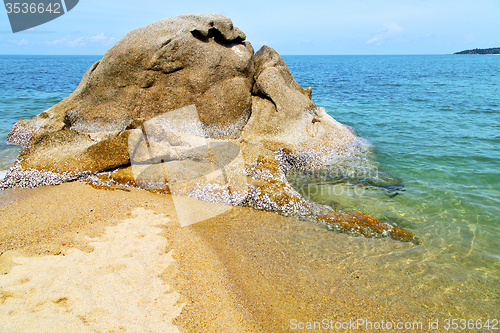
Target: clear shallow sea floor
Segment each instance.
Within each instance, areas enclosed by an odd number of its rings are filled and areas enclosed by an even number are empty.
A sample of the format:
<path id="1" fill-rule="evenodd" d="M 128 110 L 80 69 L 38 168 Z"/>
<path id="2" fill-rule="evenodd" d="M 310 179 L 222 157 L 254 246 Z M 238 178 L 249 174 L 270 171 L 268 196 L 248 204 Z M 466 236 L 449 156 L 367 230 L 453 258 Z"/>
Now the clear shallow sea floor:
<path id="1" fill-rule="evenodd" d="M 313 87 L 313 100 L 337 120 L 354 128 L 358 135 L 369 140 L 375 146 L 373 159 L 367 159 L 371 169 L 386 173 L 402 180 L 405 190 L 392 197 L 383 189 L 339 182 L 314 186 L 314 191 L 302 193 L 312 200 L 344 210 L 361 211 L 410 230 L 420 238 L 422 244 L 417 246 L 384 240 L 347 237 L 338 246 L 315 243 L 314 229 L 293 230 L 295 237 L 307 239 L 307 246 L 301 249 L 304 253 L 325 250 L 321 255 L 360 264 L 360 269 L 373 279 L 362 287 L 367 291 L 406 289 L 413 301 L 433 309 L 445 309 L 452 315 L 465 314 L 484 317 L 499 316 L 500 304 L 500 57 L 488 56 L 287 56 L 283 57 L 300 85 Z M 2 142 L 16 119 L 32 117 L 69 95 L 77 85 L 83 74 L 99 57 L 64 57 L 0 56 L 0 138 Z M 0 170 L 6 170 L 20 150 L 12 146 L 0 145 Z"/>
<path id="2" fill-rule="evenodd" d="M 423 243 L 406 260 L 408 267 L 421 275 L 417 284 L 437 296 L 435 306 L 439 306 L 439 295 L 447 294 L 464 300 L 464 311 L 483 311 L 487 317 L 486 303 L 496 304 L 498 316 L 500 260 L 500 57 L 467 57 L 443 55 L 439 56 L 350 56 L 284 57 L 300 85 L 313 87 L 313 100 L 339 121 L 355 128 L 358 134 L 374 144 L 374 156 L 366 161 L 372 171 L 385 172 L 403 181 L 405 190 L 392 197 L 385 190 L 375 187 L 364 187 L 359 184 L 334 183 L 315 186 L 303 193 L 312 200 L 327 204 L 333 200 L 335 205 L 347 210 L 359 210 L 413 231 Z M 463 289 L 467 281 L 480 281 L 485 284 L 484 304 L 473 310 L 466 298 L 481 297 Z M 441 278 L 447 279 L 451 284 L 438 282 Z"/>

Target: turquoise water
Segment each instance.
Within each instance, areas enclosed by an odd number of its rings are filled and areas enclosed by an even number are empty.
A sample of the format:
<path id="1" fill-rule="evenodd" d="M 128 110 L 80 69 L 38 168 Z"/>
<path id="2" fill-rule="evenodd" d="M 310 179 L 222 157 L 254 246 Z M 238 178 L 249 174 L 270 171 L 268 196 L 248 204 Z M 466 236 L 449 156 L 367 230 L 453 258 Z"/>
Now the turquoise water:
<path id="1" fill-rule="evenodd" d="M 96 61 L 100 59 L 100 56 L 44 56 L 0 55 L 0 176 L 14 161 L 20 151 L 15 147 L 5 144 L 5 139 L 13 124 L 20 118 L 30 118 L 57 103 L 70 94 L 77 86 L 86 70 Z"/>
<path id="2" fill-rule="evenodd" d="M 419 261 L 449 267 L 458 275 L 479 274 L 491 281 L 499 282 L 500 276 L 500 56 L 440 56 L 284 56 L 286 62 L 300 85 L 313 87 L 313 100 L 339 121 L 353 127 L 358 135 L 369 140 L 374 146 L 373 158 L 368 161 L 370 167 L 403 181 L 404 189 L 394 196 L 380 188 L 342 182 L 320 185 L 321 191 L 303 193 L 313 200 L 347 210 L 362 211 L 383 220 L 410 230 L 420 238 Z M 29 118 L 48 108 L 67 96 L 75 89 L 84 73 L 100 56 L 0 56 L 0 142 L 3 142 L 13 124 L 20 118 Z M 0 148 L 0 176 L 13 162 L 19 152 L 17 148 L 1 143 Z M 492 287 L 497 293 L 499 287 Z"/>
<path id="3" fill-rule="evenodd" d="M 332 199 L 345 210 L 359 210 L 412 231 L 418 236 L 426 250 L 422 259 L 439 264 L 453 264 L 459 271 L 480 272 L 496 279 L 500 276 L 500 56 L 478 56 L 428 55 L 422 56 L 288 56 L 284 58 L 299 84 L 313 87 L 313 100 L 337 120 L 355 128 L 357 134 L 371 141 L 375 148 L 371 167 L 399 178 L 404 182 L 404 192 L 392 197 L 377 187 L 366 187 L 347 183 L 323 184 L 321 190 L 305 194 L 314 200 L 327 204 Z"/>

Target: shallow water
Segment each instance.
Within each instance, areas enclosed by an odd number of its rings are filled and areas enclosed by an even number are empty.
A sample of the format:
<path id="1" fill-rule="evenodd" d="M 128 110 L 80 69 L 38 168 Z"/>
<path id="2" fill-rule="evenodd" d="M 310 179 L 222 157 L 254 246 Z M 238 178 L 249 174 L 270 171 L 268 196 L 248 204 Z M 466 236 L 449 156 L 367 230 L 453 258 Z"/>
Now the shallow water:
<path id="1" fill-rule="evenodd" d="M 32 117 L 49 108 L 71 94 L 78 84 L 86 71 L 93 63 L 101 58 L 100 56 L 48 56 L 0 55 L 0 170 L 6 170 L 13 164 L 19 153 L 18 147 L 5 144 L 5 138 L 16 121 L 22 118 L 26 119 Z"/>
<path id="2" fill-rule="evenodd" d="M 372 173 L 385 172 L 402 180 L 405 191 L 391 197 L 383 188 L 347 182 L 306 187 L 303 193 L 311 199 L 344 210 L 362 211 L 393 224 L 409 229 L 423 242 L 419 260 L 423 263 L 449 267 L 448 274 L 465 277 L 475 275 L 490 283 L 491 291 L 498 295 L 498 281 L 500 274 L 500 162 L 500 57 L 468 57 L 445 55 L 441 56 L 339 56 L 284 57 L 299 84 L 313 87 L 313 100 L 339 121 L 355 128 L 359 135 L 371 141 L 375 146 L 373 159 L 368 158 L 366 162 Z"/>
<path id="3" fill-rule="evenodd" d="M 340 322 L 363 318 L 373 321 L 423 321 L 422 329 L 409 330 L 413 332 L 446 331 L 444 320 L 448 318 L 483 320 L 498 318 L 500 306 L 499 279 L 480 271 L 463 269 L 452 263 L 439 263 L 428 256 L 429 250 L 427 246 L 401 242 L 386 238 L 378 239 L 351 236 L 326 231 L 322 226 L 312 223 L 242 208 L 236 208 L 215 218 L 193 226 L 211 246 L 225 263 L 232 279 L 239 285 L 251 284 L 242 294 L 253 294 L 256 302 L 256 312 L 271 313 L 270 317 L 276 320 L 276 325 L 286 324 L 293 313 L 302 315 L 307 320 L 313 321 L 330 318 Z M 250 283 L 247 279 L 252 266 L 259 276 L 259 282 Z M 440 330 L 429 329 L 427 320 L 440 320 Z M 475 330 L 457 330 L 463 332 Z"/>

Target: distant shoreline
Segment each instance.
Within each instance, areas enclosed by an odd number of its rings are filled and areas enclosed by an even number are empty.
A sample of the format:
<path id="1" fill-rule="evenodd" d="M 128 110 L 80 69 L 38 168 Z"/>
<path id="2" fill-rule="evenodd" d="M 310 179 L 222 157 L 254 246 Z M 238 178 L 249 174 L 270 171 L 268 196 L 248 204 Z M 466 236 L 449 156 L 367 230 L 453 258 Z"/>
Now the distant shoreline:
<path id="1" fill-rule="evenodd" d="M 496 47 L 498 48 L 479 49 L 478 48 L 474 49 L 466 50 L 454 53 L 455 55 L 474 54 L 500 54 L 500 47 Z"/>

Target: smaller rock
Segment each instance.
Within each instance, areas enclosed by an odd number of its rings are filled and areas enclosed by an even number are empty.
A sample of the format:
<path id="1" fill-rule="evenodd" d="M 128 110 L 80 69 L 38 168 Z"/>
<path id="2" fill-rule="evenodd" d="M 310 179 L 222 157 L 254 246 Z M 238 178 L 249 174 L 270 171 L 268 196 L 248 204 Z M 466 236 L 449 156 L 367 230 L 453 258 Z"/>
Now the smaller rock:
<path id="1" fill-rule="evenodd" d="M 127 166 L 129 167 L 126 167 L 115 170 L 112 172 L 99 175 L 100 179 L 102 176 L 102 180 L 106 181 L 113 180 L 114 182 L 128 186 L 137 186 L 133 172 L 131 166 Z"/>
<path id="2" fill-rule="evenodd" d="M 393 239 L 405 242 L 416 242 L 412 233 L 406 230 L 389 225 L 367 214 L 359 212 L 346 213 L 336 212 L 329 212 L 325 214 L 317 216 L 316 219 L 320 221 L 325 222 L 330 225 L 343 232 L 354 232 L 368 237 L 385 236 L 389 236 Z"/>
<path id="3" fill-rule="evenodd" d="M 397 227 L 393 227 L 391 231 L 391 238 L 397 240 L 405 242 L 413 242 L 417 244 L 419 244 L 418 240 L 417 240 L 411 232 Z"/>

